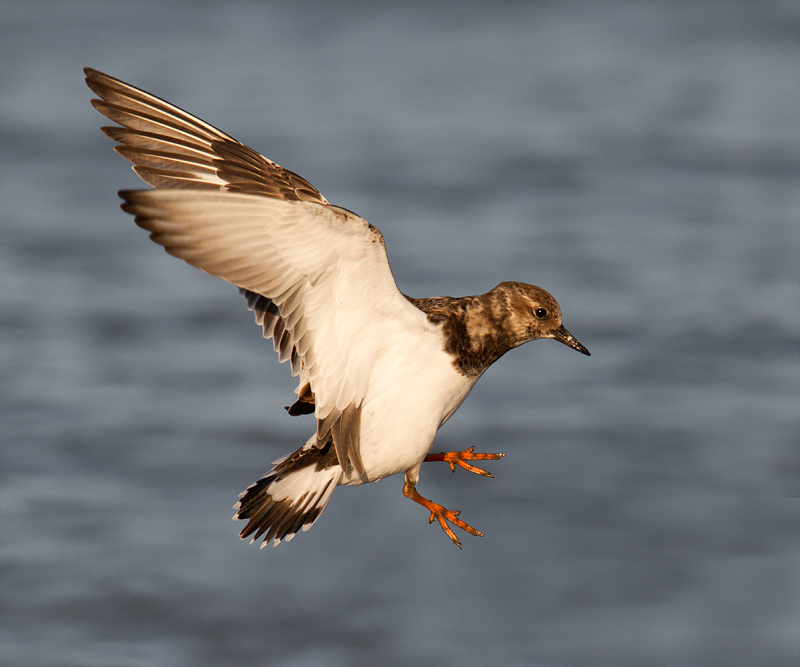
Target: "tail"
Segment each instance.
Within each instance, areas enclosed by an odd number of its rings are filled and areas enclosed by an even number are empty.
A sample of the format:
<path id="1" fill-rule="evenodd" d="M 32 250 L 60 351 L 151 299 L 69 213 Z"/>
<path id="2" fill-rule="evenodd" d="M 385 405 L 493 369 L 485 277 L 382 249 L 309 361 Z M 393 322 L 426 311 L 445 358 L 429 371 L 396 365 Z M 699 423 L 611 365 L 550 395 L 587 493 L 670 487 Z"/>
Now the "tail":
<path id="1" fill-rule="evenodd" d="M 343 474 L 331 438 L 320 449 L 315 434 L 297 451 L 275 462 L 275 466 L 263 477 L 245 490 L 234 507 L 238 511 L 232 519 L 250 519 L 239 535 L 243 540 L 252 534 L 251 544 L 266 532 L 261 548 L 274 539 L 274 547 L 283 540 L 290 541 L 300 528 L 307 531 L 320 515 Z"/>

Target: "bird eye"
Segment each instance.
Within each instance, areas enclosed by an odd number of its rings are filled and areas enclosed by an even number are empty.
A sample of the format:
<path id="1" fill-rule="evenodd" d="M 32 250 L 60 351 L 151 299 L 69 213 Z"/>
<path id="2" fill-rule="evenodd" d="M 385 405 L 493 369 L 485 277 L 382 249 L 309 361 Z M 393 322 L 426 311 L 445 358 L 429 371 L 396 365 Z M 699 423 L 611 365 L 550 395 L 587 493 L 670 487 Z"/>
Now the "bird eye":
<path id="1" fill-rule="evenodd" d="M 543 319 L 547 317 L 548 311 L 544 308 L 536 308 L 534 311 L 535 316 L 539 319 Z"/>

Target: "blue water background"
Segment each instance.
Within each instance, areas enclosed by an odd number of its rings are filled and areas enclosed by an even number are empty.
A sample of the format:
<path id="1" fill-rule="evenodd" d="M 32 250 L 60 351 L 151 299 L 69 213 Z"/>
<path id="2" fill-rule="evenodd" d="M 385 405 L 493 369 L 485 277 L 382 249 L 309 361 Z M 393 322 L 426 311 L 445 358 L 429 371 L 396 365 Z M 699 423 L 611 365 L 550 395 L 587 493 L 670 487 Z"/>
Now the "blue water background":
<path id="1" fill-rule="evenodd" d="M 791 665 L 800 655 L 800 2 L 286 2 L 5 2 L 1 3 L 0 273 L 2 442 L 0 663 L 5 667 L 123 666 L 584 665 Z M 307 438 L 313 424 L 284 415 L 295 384 L 263 339 L 235 289 L 164 255 L 117 205 L 116 190 L 142 185 L 98 128 L 108 122 L 91 108 L 81 66 L 104 70 L 180 105 L 308 179 L 331 201 L 357 212 L 383 231 L 398 285 L 411 296 L 474 294 L 510 278 L 542 285 L 561 301 L 565 324 L 593 353 L 590 359 L 548 340 L 516 349 L 489 371 L 436 441 L 435 451 L 467 447 L 507 453 L 488 480 L 432 463 L 423 470 L 419 489 L 486 533 L 456 549 L 420 508 L 402 497 L 402 478 L 337 490 L 319 523 L 291 543 L 260 551 L 238 539 L 231 508 L 239 492 Z"/>

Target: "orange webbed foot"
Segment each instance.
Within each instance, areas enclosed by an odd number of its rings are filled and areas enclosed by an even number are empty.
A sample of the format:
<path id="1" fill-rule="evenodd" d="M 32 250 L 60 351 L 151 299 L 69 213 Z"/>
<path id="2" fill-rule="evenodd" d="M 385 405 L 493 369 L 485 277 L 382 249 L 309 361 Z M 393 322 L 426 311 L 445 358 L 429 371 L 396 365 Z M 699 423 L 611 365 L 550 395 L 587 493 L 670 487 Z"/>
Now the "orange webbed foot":
<path id="1" fill-rule="evenodd" d="M 424 462 L 440 461 L 444 461 L 448 463 L 452 471 L 455 472 L 455 467 L 458 466 L 470 472 L 487 477 L 493 477 L 493 475 L 485 470 L 476 466 L 471 465 L 466 461 L 497 460 L 505 456 L 503 453 L 473 453 L 474 447 L 470 447 L 462 451 L 445 452 L 436 454 L 430 454 L 425 457 Z"/>
<path id="2" fill-rule="evenodd" d="M 403 490 L 404 495 L 426 508 L 430 513 L 429 524 L 437 520 L 442 529 L 459 548 L 462 548 L 461 542 L 448 524 L 449 522 L 458 527 L 475 536 L 483 536 L 482 532 L 472 527 L 462 520 L 458 518 L 460 511 L 456 510 L 448 510 L 442 506 L 423 497 L 417 492 L 414 484 L 406 480 Z"/>

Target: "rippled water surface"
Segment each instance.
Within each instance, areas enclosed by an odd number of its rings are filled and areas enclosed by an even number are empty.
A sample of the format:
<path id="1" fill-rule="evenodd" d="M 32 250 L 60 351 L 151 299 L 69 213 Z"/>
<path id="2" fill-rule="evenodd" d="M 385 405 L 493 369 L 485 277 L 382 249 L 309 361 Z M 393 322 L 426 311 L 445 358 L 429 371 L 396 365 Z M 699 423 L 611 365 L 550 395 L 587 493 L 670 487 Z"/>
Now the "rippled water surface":
<path id="1" fill-rule="evenodd" d="M 2 310 L 2 616 L 0 658 L 3 666 L 342 665 L 790 665 L 800 658 L 800 451 L 800 4 L 793 2 L 268 3 L 12 2 L 1 3 L 2 96 L 0 287 Z M 461 553 L 401 492 L 402 478 L 337 491 L 318 524 L 289 544 L 261 551 L 238 540 L 231 508 L 239 492 L 308 437 L 313 423 L 284 415 L 295 384 L 263 340 L 235 289 L 167 257 L 117 206 L 116 190 L 141 184 L 98 129 L 106 120 L 91 108 L 80 68 L 94 66 L 177 103 L 308 179 L 332 201 L 357 212 L 383 230 L 398 285 L 411 296 L 482 293 L 505 278 L 541 284 L 560 300 L 566 325 L 593 353 L 590 359 L 547 340 L 524 346 L 497 362 L 438 436 L 435 451 L 467 447 L 507 453 L 488 480 L 432 463 L 421 473 L 420 492 L 453 509 L 487 536 L 464 536 Z"/>

